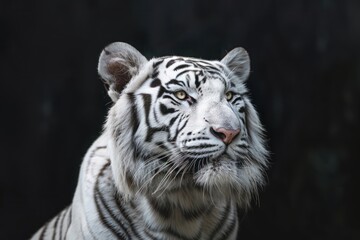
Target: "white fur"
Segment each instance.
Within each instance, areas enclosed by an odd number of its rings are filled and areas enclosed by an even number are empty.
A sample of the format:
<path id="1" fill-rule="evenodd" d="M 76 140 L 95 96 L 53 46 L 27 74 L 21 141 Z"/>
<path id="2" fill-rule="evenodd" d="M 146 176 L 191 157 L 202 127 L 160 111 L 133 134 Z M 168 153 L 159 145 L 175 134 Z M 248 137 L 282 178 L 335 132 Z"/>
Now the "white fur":
<path id="1" fill-rule="evenodd" d="M 125 228 L 133 238 L 147 239 L 146 231 L 151 231 L 155 239 L 178 239 L 177 234 L 185 238 L 207 239 L 211 237 L 222 239 L 226 233 L 226 239 L 235 239 L 238 227 L 237 208 L 247 209 L 251 204 L 253 197 L 257 197 L 258 188 L 264 185 L 263 172 L 267 165 L 267 153 L 263 137 L 263 129 L 257 114 L 246 93 L 245 81 L 248 77 L 250 69 L 249 56 L 243 48 L 237 48 L 228 53 L 221 61 L 208 61 L 190 58 L 171 57 L 159 59 L 154 58 L 149 61 L 134 48 L 124 43 L 115 43 L 106 47 L 101 54 L 98 67 L 99 73 L 109 87 L 108 93 L 114 103 L 109 112 L 102 136 L 95 142 L 86 155 L 80 171 L 79 181 L 72 205 L 72 220 L 66 236 L 70 239 L 116 239 L 116 229 Z M 232 142 L 226 144 L 210 130 L 219 128 L 238 130 L 239 134 Z M 122 228 L 115 222 L 108 224 L 115 217 L 122 214 L 126 210 L 129 219 L 122 219 Z M 187 100 L 177 100 L 175 94 L 179 90 L 187 92 Z M 49 237 L 53 235 L 44 227 L 33 238 L 38 238 L 42 235 Z M 225 96 L 228 91 L 234 93 L 236 99 L 227 100 Z M 117 208 L 116 196 L 120 197 L 122 209 Z M 186 74 L 180 74 L 176 68 L 186 70 Z M 170 85 L 175 79 L 178 84 Z M 56 220 L 52 220 L 51 224 L 55 224 Z"/>

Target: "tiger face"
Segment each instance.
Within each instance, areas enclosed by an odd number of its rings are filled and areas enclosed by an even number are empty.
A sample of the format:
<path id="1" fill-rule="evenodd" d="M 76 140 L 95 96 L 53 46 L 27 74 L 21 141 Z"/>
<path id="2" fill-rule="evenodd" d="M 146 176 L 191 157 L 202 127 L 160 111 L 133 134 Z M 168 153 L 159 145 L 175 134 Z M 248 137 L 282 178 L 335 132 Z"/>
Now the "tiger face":
<path id="1" fill-rule="evenodd" d="M 263 185 L 263 170 L 266 166 L 267 153 L 262 135 L 263 130 L 255 110 L 248 96 L 248 91 L 244 84 L 249 74 L 249 56 L 243 48 L 237 48 L 230 52 L 220 61 L 209 61 L 185 57 L 165 57 L 148 60 L 132 47 L 123 43 L 113 43 L 104 49 L 99 59 L 99 73 L 109 87 L 109 95 L 115 103 L 110 110 L 105 130 L 109 136 L 109 145 L 114 182 L 120 191 L 131 196 L 138 193 L 157 195 L 168 194 L 186 189 L 201 189 L 203 194 L 210 194 L 212 198 L 233 197 L 239 204 L 248 205 L 252 195 L 256 194 L 258 186 Z"/>

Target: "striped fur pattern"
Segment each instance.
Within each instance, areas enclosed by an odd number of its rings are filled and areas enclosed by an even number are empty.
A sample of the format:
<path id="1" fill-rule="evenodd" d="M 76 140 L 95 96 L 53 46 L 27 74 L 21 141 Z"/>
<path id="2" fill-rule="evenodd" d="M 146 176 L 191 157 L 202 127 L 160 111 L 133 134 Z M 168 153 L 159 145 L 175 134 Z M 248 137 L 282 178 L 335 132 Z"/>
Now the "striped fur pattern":
<path id="1" fill-rule="evenodd" d="M 239 210 L 246 210 L 263 184 L 263 174 L 267 164 L 267 153 L 262 135 L 263 130 L 256 112 L 249 98 L 249 94 L 245 84 L 249 74 L 249 57 L 244 49 L 237 48 L 228 53 L 221 61 L 209 61 L 186 57 L 164 57 L 148 60 L 130 45 L 123 43 L 113 43 L 105 48 L 100 56 L 98 71 L 108 86 L 108 93 L 114 103 L 109 112 L 103 133 L 88 151 L 81 167 L 78 184 L 72 204 L 47 223 L 34 235 L 33 239 L 189 239 L 236 239 L 239 223 L 238 214 Z"/>

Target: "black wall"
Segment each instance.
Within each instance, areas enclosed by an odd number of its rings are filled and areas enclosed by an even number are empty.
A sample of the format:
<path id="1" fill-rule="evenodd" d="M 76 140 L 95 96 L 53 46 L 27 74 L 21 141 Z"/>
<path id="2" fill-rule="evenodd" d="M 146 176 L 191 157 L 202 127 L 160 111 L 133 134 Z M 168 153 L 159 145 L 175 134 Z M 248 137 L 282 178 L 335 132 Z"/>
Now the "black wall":
<path id="1" fill-rule="evenodd" d="M 128 42 L 148 57 L 175 54 L 214 59 L 221 59 L 226 52 L 237 46 L 246 47 L 252 60 L 252 73 L 248 83 L 254 103 L 267 130 L 272 157 L 267 186 L 260 194 L 260 205 L 253 208 L 244 219 L 240 233 L 241 239 L 360 239 L 359 203 L 360 177 L 359 115 L 360 99 L 360 2 L 356 0 L 300 0 L 296 1 L 278 0 L 167 1 L 63 0 L 1 0 L 0 5 L 0 88 L 1 92 L 0 220 L 0 239 L 26 239 L 50 218 L 72 201 L 82 156 L 101 131 L 107 110 L 111 105 L 96 70 L 98 57 L 104 46 L 115 41 Z"/>

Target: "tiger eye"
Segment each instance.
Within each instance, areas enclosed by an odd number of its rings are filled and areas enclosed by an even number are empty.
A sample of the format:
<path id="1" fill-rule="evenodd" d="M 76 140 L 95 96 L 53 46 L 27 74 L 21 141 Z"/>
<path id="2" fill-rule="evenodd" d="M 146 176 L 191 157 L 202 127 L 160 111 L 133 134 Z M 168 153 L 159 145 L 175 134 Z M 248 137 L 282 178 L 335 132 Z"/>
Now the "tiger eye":
<path id="1" fill-rule="evenodd" d="M 226 101 L 227 99 L 228 101 L 232 99 L 233 97 L 233 92 L 229 91 L 230 92 L 227 92 L 225 96 L 226 97 Z"/>
<path id="2" fill-rule="evenodd" d="M 175 96 L 180 100 L 185 100 L 187 96 L 186 92 L 182 90 L 175 92 Z"/>

